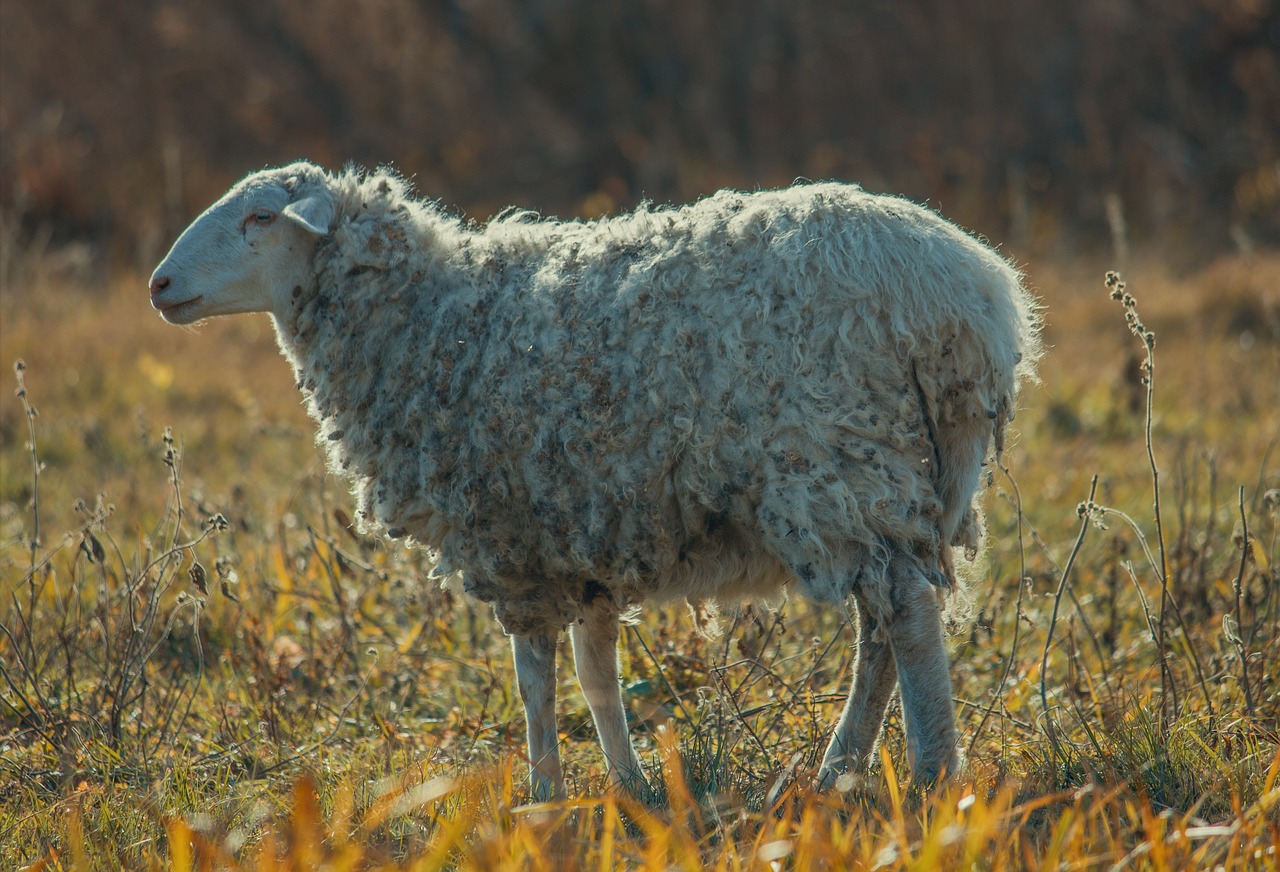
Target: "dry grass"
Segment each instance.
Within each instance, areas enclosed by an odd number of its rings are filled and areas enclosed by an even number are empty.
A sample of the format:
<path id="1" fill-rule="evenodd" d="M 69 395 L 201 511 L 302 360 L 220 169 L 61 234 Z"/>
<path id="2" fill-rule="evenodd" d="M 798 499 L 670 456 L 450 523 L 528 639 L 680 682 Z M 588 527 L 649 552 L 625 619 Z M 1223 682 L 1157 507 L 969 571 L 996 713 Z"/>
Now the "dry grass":
<path id="1" fill-rule="evenodd" d="M 795 601 L 778 613 L 745 612 L 719 640 L 698 638 L 680 608 L 656 609 L 628 636 L 624 679 L 638 744 L 666 796 L 646 807 L 608 793 L 587 710 L 563 669 L 562 741 L 575 800 L 530 807 L 522 783 L 523 720 L 504 641 L 488 614 L 423 584 L 424 558 L 346 531 L 343 486 L 326 476 L 265 316 L 213 322 L 192 335 L 165 326 L 149 311 L 141 280 L 101 283 L 24 268 L 0 294 L 3 359 L 24 359 L 25 396 L 0 396 L 0 866 L 46 868 L 616 869 L 1259 868 L 1274 866 L 1280 835 L 1280 417 L 1280 258 L 1257 256 L 1177 279 L 1140 267 L 1127 274 L 1143 330 L 1127 331 L 1124 303 L 1110 301 L 1099 270 L 1033 269 L 1048 308 L 1051 349 L 1040 386 L 1027 391 L 1007 474 L 996 471 L 987 504 L 992 545 L 974 589 L 979 618 L 952 641 L 957 702 L 972 767 L 966 779 L 926 798 L 903 792 L 900 716 L 892 712 L 882 764 L 866 783 L 823 797 L 807 787 L 849 677 L 851 630 Z M 1150 415 L 1144 365 L 1147 331 L 1156 337 Z"/>

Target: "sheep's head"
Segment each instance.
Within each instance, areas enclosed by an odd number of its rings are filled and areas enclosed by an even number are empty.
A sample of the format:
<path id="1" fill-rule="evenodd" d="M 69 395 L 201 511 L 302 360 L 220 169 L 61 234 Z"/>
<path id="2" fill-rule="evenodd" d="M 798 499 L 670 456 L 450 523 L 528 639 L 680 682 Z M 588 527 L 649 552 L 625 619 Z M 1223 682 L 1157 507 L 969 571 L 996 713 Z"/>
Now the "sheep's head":
<path id="1" fill-rule="evenodd" d="M 330 233 L 336 213 L 330 177 L 318 167 L 302 161 L 285 167 L 260 171 L 245 178 L 191 223 L 153 273 L 149 284 L 152 304 L 170 324 L 187 324 L 211 316 L 264 311 L 283 311 L 292 288 L 308 280 L 310 256 L 319 237 Z"/>

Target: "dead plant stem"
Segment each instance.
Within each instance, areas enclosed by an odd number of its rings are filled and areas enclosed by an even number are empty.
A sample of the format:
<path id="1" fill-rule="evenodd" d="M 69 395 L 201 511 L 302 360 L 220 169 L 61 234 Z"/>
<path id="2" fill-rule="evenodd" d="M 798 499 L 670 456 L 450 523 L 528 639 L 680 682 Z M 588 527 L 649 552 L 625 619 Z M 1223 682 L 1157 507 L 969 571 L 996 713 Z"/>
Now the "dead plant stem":
<path id="1" fill-rule="evenodd" d="M 1242 527 L 1241 556 L 1237 575 L 1233 583 L 1236 626 L 1234 634 L 1228 634 L 1228 638 L 1234 643 L 1240 660 L 1241 682 L 1248 714 L 1252 718 L 1257 716 L 1248 671 L 1248 653 L 1244 640 L 1243 607 L 1243 582 L 1245 569 L 1250 548 L 1250 537 L 1244 502 L 1244 487 L 1240 486 L 1238 493 L 1238 503 Z"/>
<path id="2" fill-rule="evenodd" d="M 1094 501 L 1099 477 L 1095 474 L 1092 478 L 1089 495 L 1086 501 L 1077 508 L 1081 523 L 1076 541 L 1063 568 L 1055 596 L 1041 661 L 1039 690 L 1045 721 L 1045 729 L 1056 758 L 1066 762 L 1067 758 L 1060 745 L 1049 708 L 1047 698 L 1046 679 L 1049 655 L 1053 640 L 1054 631 L 1062 598 L 1067 587 L 1072 569 L 1085 539 L 1095 505 Z"/>

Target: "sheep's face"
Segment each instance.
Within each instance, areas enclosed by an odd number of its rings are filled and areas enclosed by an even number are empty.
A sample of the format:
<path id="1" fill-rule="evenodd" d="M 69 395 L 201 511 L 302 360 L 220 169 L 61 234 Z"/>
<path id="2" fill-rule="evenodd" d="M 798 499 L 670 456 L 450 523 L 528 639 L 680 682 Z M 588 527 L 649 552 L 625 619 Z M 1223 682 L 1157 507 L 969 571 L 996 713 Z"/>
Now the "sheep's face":
<path id="1" fill-rule="evenodd" d="M 317 238 L 329 233 L 334 217 L 334 202 L 323 171 L 306 163 L 262 172 L 247 177 L 197 218 L 179 237 L 166 257 L 155 270 L 150 281 L 151 303 L 168 323 L 187 324 L 216 315 L 266 311 L 285 311 L 292 288 L 309 281 L 310 261 Z"/>

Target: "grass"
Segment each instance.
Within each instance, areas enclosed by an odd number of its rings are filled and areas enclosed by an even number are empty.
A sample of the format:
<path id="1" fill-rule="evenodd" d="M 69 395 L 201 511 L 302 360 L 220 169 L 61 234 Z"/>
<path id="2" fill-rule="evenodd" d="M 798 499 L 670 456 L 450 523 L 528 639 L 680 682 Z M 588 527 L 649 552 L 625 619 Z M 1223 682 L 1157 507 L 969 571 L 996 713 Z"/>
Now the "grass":
<path id="1" fill-rule="evenodd" d="M 30 263 L 8 279 L 0 303 L 4 359 L 25 362 L 0 402 L 0 859 L 4 868 L 469 869 L 1153 868 L 1273 868 L 1280 839 L 1280 324 L 1280 257 L 1226 260 L 1188 278 L 1139 267 L 1113 302 L 1096 269 L 1033 269 L 1048 310 L 1050 353 L 1015 422 L 1019 437 L 988 489 L 989 554 L 973 583 L 977 619 L 952 638 L 956 704 L 972 767 L 965 777 L 926 797 L 906 791 L 900 714 L 892 708 L 881 764 L 867 781 L 821 796 L 808 786 L 850 677 L 852 632 L 838 617 L 798 603 L 731 616 L 721 637 L 700 638 L 681 608 L 654 609 L 624 637 L 624 685 L 635 736 L 663 799 L 646 807 L 608 792 L 587 709 L 562 668 L 561 738 L 573 800 L 529 806 L 523 783 L 523 718 L 505 640 L 485 611 L 425 583 L 426 558 L 349 532 L 344 487 L 327 476 L 265 316 L 227 319 L 184 334 L 151 314 L 140 280 L 66 279 Z"/>

